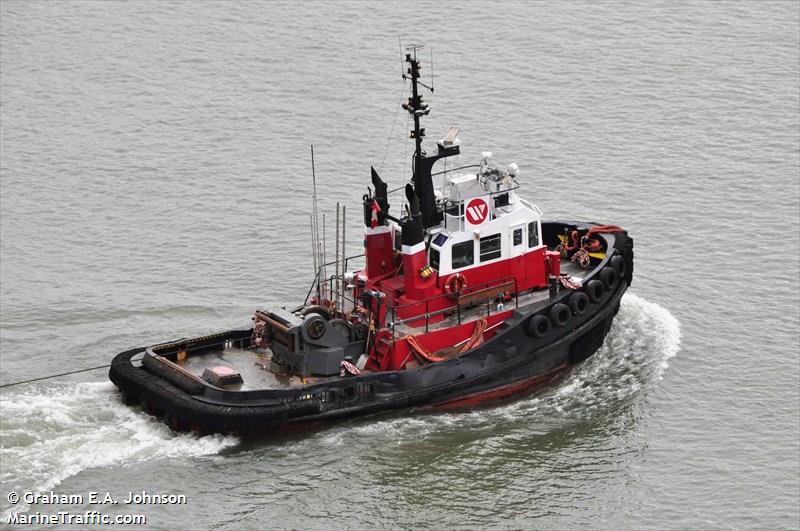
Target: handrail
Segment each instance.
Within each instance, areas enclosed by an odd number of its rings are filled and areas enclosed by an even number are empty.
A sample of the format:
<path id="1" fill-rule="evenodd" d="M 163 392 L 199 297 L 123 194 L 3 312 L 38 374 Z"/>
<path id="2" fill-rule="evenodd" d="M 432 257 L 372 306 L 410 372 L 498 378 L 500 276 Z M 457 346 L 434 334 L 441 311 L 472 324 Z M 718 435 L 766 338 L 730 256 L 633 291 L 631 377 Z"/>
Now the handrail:
<path id="1" fill-rule="evenodd" d="M 516 277 L 509 275 L 510 276 L 503 277 L 499 279 L 495 279 L 466 288 L 464 295 L 478 291 L 479 289 L 491 287 L 492 284 L 500 285 L 505 282 L 513 281 L 516 288 Z M 394 304 L 389 307 L 393 309 L 400 309 L 418 305 L 425 302 L 430 302 L 439 299 L 448 297 L 448 294 L 439 294 L 425 299 L 401 305 Z"/>
<path id="2" fill-rule="evenodd" d="M 313 290 L 315 286 L 318 282 L 321 271 L 321 269 L 318 269 L 310 286 L 304 301 L 304 305 L 307 304 Z"/>
<path id="3" fill-rule="evenodd" d="M 461 167 L 446 169 L 439 172 L 433 173 L 432 172 L 431 176 L 435 176 L 445 174 L 449 172 L 454 172 L 469 168 L 478 167 L 482 166 L 479 164 L 470 164 L 472 165 L 459 166 Z"/>
<path id="4" fill-rule="evenodd" d="M 349 261 L 356 258 L 364 257 L 366 253 L 359 253 L 361 254 L 354 255 L 347 257 L 344 258 L 345 264 Z M 322 263 L 319 267 L 331 266 L 336 264 L 336 260 L 323 264 Z M 339 260 L 340 263 L 343 260 Z"/>
<path id="5" fill-rule="evenodd" d="M 458 208 L 458 214 L 454 216 L 458 219 L 458 223 L 454 230 L 463 231 L 464 229 L 464 213 L 462 210 L 461 206 L 465 204 L 467 200 L 471 200 L 473 198 L 455 200 L 457 199 L 448 198 L 442 202 L 443 210 L 442 209 L 444 224 L 445 228 L 450 228 L 447 224 L 447 216 L 452 216 L 448 213 L 448 209 Z M 512 180 L 514 186 L 498 191 L 488 191 L 490 201 L 493 197 L 504 195 L 521 187 L 515 179 Z M 541 212 L 534 206 L 525 202 L 523 203 L 532 207 L 539 215 L 541 217 Z"/>
<path id="6" fill-rule="evenodd" d="M 307 304 L 309 298 L 315 287 L 319 284 L 322 268 L 329 266 L 334 265 L 338 262 L 336 260 L 318 266 L 317 271 L 308 291 L 304 304 Z M 358 254 L 343 258 L 344 265 L 341 277 L 344 278 L 344 274 L 347 270 L 349 261 L 359 258 L 364 257 L 365 253 Z M 333 275 L 324 281 L 326 282 L 334 280 L 336 275 Z"/>
<path id="7" fill-rule="evenodd" d="M 541 210 L 537 206 L 530 202 L 520 197 L 518 197 L 521 203 L 531 209 L 538 214 L 540 218 L 544 215 L 543 214 Z"/>
<path id="8" fill-rule="evenodd" d="M 459 171 L 462 170 L 472 168 L 480 168 L 482 164 L 471 164 L 469 165 L 461 166 L 454 168 L 447 168 L 441 171 L 437 172 L 431 174 L 431 177 Z M 391 194 L 404 189 L 405 185 L 396 188 L 388 191 L 386 195 Z"/>
<path id="9" fill-rule="evenodd" d="M 440 294 L 429 298 L 401 305 L 393 304 L 388 307 L 387 312 L 392 312 L 392 322 L 390 323 L 392 331 L 392 339 L 396 339 L 396 326 L 425 318 L 425 333 L 429 331 L 430 318 L 451 312 L 455 309 L 458 316 L 458 323 L 461 324 L 461 309 L 462 305 L 460 301 L 461 295 L 455 302 L 455 306 L 450 306 L 431 312 L 429 308 L 431 302 L 443 298 L 448 298 L 448 294 Z M 507 276 L 480 284 L 472 287 L 461 296 L 476 293 L 484 289 L 501 286 L 505 284 L 513 283 L 514 287 L 515 308 L 519 306 L 519 295 L 517 287 L 517 279 L 512 276 Z M 396 319 L 397 314 L 397 310 L 409 307 L 421 305 L 419 304 L 425 304 L 425 312 L 405 319 Z M 487 316 L 491 315 L 491 310 L 488 304 L 490 300 L 494 299 L 495 295 L 486 296 L 487 308 Z M 477 305 L 475 304 L 469 304 L 468 307 Z"/>

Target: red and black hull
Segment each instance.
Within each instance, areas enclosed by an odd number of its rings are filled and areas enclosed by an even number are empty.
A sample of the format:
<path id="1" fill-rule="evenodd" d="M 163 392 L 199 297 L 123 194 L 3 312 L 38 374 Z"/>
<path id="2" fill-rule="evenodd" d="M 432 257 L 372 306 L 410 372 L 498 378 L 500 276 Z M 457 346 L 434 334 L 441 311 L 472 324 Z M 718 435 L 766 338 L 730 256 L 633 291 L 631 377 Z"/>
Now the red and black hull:
<path id="1" fill-rule="evenodd" d="M 245 391 L 228 391 L 208 386 L 191 385 L 153 368 L 134 362 L 145 349 L 136 349 L 118 354 L 114 359 L 109 375 L 128 403 L 141 403 L 148 412 L 162 416 L 173 428 L 247 435 L 266 435 L 297 427 L 387 411 L 419 407 L 461 407 L 504 398 L 545 385 L 598 350 L 606 337 L 623 295 L 631 283 L 633 266 L 633 244 L 625 232 L 618 232 L 605 259 L 585 278 L 581 290 L 590 300 L 581 312 L 571 311 L 566 322 L 553 316 L 556 305 L 569 305 L 576 292 L 564 290 L 546 302 L 515 310 L 495 336 L 480 346 L 456 358 L 409 370 L 365 373 L 359 376 L 340 378 L 321 383 L 288 388 Z M 250 330 L 235 330 L 209 337 L 207 342 L 231 341 L 246 346 L 250 336 Z M 541 315 L 553 322 L 544 327 L 542 319 Z"/>

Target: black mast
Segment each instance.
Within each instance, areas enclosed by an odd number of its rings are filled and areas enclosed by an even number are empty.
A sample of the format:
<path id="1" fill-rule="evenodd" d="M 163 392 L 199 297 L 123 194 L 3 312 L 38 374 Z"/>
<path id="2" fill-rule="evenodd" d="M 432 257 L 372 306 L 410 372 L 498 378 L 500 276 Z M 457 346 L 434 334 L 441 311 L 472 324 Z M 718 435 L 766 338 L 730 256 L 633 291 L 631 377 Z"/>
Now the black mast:
<path id="1" fill-rule="evenodd" d="M 409 136 L 415 140 L 415 151 L 413 161 L 413 170 L 412 181 L 415 193 L 420 200 L 420 206 L 424 228 L 438 225 L 442 219 L 442 213 L 436 206 L 431 174 L 433 163 L 442 158 L 459 154 L 459 146 L 455 145 L 446 147 L 439 143 L 437 154 L 428 157 L 422 147 L 422 141 L 425 135 L 425 129 L 420 127 L 420 117 L 430 114 L 430 108 L 419 93 L 419 85 L 433 92 L 433 88 L 426 85 L 420 81 L 420 64 L 417 58 L 417 51 L 423 48 L 417 44 L 406 47 L 413 53 L 407 53 L 404 60 L 410 65 L 402 78 L 411 80 L 412 88 L 412 97 L 401 106 L 412 115 L 414 120 L 414 127 Z"/>
<path id="2" fill-rule="evenodd" d="M 413 49 L 413 59 L 411 54 L 407 54 L 405 59 L 410 65 L 407 71 L 408 75 L 404 74 L 404 79 L 411 79 L 412 83 L 412 97 L 401 106 L 412 115 L 414 120 L 414 127 L 409 136 L 415 140 L 416 147 L 414 157 L 415 166 L 423 154 L 422 147 L 422 139 L 425 135 L 425 129 L 420 127 L 420 117 L 429 114 L 430 110 L 428 104 L 423 102 L 423 98 L 419 93 L 418 85 L 422 83 L 418 80 L 421 76 L 420 71 L 420 64 L 416 56 L 417 50 L 423 47 L 420 45 L 411 45 L 408 49 Z"/>

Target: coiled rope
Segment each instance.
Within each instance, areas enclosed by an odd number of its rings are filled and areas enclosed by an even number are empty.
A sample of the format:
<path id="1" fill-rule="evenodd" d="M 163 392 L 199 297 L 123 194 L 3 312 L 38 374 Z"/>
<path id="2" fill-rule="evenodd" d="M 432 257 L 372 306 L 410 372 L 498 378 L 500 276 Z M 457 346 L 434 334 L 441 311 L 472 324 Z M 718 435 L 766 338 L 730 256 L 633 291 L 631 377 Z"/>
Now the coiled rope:
<path id="1" fill-rule="evenodd" d="M 488 322 L 484 317 L 477 321 L 470 337 L 460 348 L 454 349 L 443 349 L 449 352 L 442 356 L 431 352 L 418 342 L 416 336 L 410 336 L 406 338 L 407 343 L 418 360 L 432 363 L 444 361 L 456 355 L 463 353 L 480 345 L 483 341 L 483 335 L 486 331 L 488 327 Z"/>

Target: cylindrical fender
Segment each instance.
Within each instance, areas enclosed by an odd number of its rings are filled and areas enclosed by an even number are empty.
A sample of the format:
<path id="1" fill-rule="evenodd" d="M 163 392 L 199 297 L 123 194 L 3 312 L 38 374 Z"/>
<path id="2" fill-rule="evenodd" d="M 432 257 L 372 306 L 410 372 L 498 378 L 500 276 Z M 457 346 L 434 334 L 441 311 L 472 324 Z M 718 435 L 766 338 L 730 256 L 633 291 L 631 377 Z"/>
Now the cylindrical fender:
<path id="1" fill-rule="evenodd" d="M 586 293 L 590 300 L 594 303 L 599 302 L 603 295 L 605 289 L 603 284 L 600 280 L 592 279 L 585 285 L 585 289 Z"/>
<path id="2" fill-rule="evenodd" d="M 570 308 L 575 315 L 582 315 L 586 310 L 588 306 L 589 302 L 589 297 L 585 293 L 581 292 L 574 292 L 570 297 L 568 303 Z"/>
<path id="3" fill-rule="evenodd" d="M 600 273 L 600 278 L 603 283 L 605 288 L 609 291 L 613 291 L 617 287 L 619 279 L 618 275 L 617 270 L 612 267 L 605 267 Z"/>
<path id="4" fill-rule="evenodd" d="M 530 318 L 526 324 L 526 333 L 531 336 L 537 338 L 541 338 L 547 335 L 552 327 L 550 319 L 543 315 L 536 315 Z"/>
<path id="5" fill-rule="evenodd" d="M 610 265 L 615 269 L 621 278 L 625 278 L 626 268 L 626 263 L 624 257 L 618 254 L 613 256 L 610 261 Z"/>
<path id="6" fill-rule="evenodd" d="M 564 326 L 569 320 L 571 316 L 571 311 L 569 307 L 565 304 L 561 303 L 557 303 L 551 308 L 550 313 L 550 317 L 554 324 L 559 327 Z"/>

